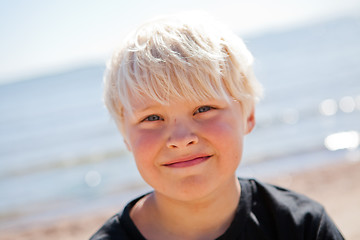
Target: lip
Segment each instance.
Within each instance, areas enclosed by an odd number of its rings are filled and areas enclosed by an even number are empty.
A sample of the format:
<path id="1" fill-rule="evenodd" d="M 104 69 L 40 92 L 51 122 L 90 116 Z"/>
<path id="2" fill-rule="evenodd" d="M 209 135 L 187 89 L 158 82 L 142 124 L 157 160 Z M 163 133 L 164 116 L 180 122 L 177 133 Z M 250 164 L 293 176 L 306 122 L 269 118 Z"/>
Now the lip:
<path id="1" fill-rule="evenodd" d="M 188 167 L 192 166 L 197 165 L 208 160 L 213 155 L 208 155 L 202 154 L 204 155 L 196 155 L 178 159 L 167 162 L 163 164 L 162 165 L 166 167 L 177 168 L 181 168 Z"/>

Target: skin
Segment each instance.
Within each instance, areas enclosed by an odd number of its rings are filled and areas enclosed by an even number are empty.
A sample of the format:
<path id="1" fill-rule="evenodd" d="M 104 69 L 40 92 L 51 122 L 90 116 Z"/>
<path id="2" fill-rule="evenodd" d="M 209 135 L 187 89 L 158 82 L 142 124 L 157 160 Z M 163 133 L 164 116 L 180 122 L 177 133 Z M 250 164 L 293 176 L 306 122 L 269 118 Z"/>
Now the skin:
<path id="1" fill-rule="evenodd" d="M 241 104 L 229 97 L 229 102 L 225 99 L 211 99 L 201 102 L 191 102 L 183 100 L 171 100 L 169 105 L 162 105 L 150 99 L 140 102 L 130 99 L 134 104 L 134 114 L 124 111 L 124 140 L 129 150 L 133 153 L 139 172 L 147 183 L 154 188 L 154 192 L 141 199 L 130 212 L 130 216 L 142 234 L 148 239 L 213 239 L 224 233 L 231 223 L 240 198 L 241 189 L 236 177 L 235 172 L 241 160 L 244 136 L 252 130 L 255 124 L 254 111 L 247 116 L 243 116 Z"/>

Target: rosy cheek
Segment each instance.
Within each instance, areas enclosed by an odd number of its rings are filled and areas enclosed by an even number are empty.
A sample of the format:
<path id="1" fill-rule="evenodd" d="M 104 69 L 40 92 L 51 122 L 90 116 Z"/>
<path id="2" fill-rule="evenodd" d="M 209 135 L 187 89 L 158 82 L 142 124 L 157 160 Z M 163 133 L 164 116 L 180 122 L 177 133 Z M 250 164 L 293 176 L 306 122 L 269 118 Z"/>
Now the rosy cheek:
<path id="1" fill-rule="evenodd" d="M 137 133 L 135 138 L 134 138 L 133 142 L 135 149 L 139 149 L 141 151 L 142 149 L 146 149 L 150 147 L 152 138 L 152 135 L 150 134 L 141 133 Z"/>
<path id="2" fill-rule="evenodd" d="M 213 124 L 212 127 L 211 127 L 206 130 L 208 135 L 212 134 L 211 135 L 211 137 L 218 139 L 220 139 L 225 142 L 231 135 L 234 130 L 228 125 L 219 123 L 215 124 Z"/>
<path id="3" fill-rule="evenodd" d="M 142 156 L 151 155 L 151 152 L 155 150 L 156 149 L 156 145 L 158 145 L 161 137 L 162 136 L 155 131 L 147 130 L 137 130 L 130 134 L 132 134 L 131 145 L 132 149 L 134 149 L 133 153 L 136 159 L 137 157 L 142 158 Z"/>
<path id="4" fill-rule="evenodd" d="M 229 134 L 234 132 L 235 128 L 231 122 L 226 120 L 226 119 L 221 117 L 217 117 L 208 121 L 202 122 L 201 127 L 203 132 L 213 135 L 216 137 Z"/>
<path id="5" fill-rule="evenodd" d="M 218 144 L 216 145 L 222 149 L 228 149 L 232 147 L 232 146 L 237 148 L 241 147 L 242 143 L 241 131 L 238 126 L 236 122 L 230 121 L 226 118 L 218 118 L 213 121 L 209 121 L 202 124 L 202 132 L 206 138 L 212 142 Z"/>

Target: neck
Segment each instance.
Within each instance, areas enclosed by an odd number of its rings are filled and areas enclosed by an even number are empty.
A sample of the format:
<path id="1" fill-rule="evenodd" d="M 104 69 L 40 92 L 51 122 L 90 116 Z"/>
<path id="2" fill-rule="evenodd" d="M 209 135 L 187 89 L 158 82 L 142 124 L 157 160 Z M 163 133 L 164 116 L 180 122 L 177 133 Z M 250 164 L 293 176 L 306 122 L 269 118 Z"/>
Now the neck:
<path id="1" fill-rule="evenodd" d="M 240 197 L 240 185 L 235 176 L 213 192 L 202 198 L 190 201 L 181 201 L 173 199 L 155 191 L 153 194 L 149 195 L 140 202 L 134 208 L 131 215 L 135 223 L 146 238 L 151 239 L 215 239 L 225 232 L 230 225 L 234 217 L 236 209 L 238 205 Z"/>

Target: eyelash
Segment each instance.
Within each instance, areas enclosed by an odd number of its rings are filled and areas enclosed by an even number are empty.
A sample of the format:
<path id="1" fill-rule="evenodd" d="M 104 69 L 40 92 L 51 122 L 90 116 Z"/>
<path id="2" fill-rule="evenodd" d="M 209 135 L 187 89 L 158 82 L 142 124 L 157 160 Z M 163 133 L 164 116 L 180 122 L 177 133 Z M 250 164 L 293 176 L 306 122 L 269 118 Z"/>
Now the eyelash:
<path id="1" fill-rule="evenodd" d="M 143 119 L 142 122 L 146 122 L 146 121 L 150 122 L 155 121 L 164 120 L 159 116 L 154 114 L 152 115 L 151 115 Z M 154 117 L 158 118 L 156 119 L 152 119 L 152 120 L 150 119 Z"/>
<path id="2" fill-rule="evenodd" d="M 216 108 L 210 106 L 204 105 L 206 106 L 202 106 L 198 108 L 197 109 L 194 113 L 193 115 L 200 113 L 203 113 L 209 111 Z M 203 111 L 200 110 L 204 108 L 205 108 L 207 109 Z"/>

